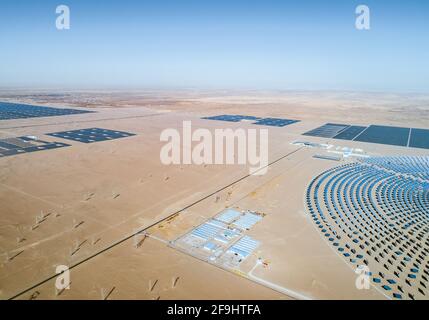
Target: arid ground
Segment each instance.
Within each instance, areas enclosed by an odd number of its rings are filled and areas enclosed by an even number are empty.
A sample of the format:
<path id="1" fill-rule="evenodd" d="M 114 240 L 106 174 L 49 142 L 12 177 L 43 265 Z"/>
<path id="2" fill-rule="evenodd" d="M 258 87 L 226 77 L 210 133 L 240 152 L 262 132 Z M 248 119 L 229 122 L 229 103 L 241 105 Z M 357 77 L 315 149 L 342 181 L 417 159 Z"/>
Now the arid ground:
<path id="1" fill-rule="evenodd" d="M 0 101 L 89 110 L 95 113 L 22 119 L 0 120 L 0 139 L 24 136 L 35 136 L 42 140 L 68 143 L 68 147 L 0 158 L 0 299 L 311 299 L 386 299 L 391 297 L 373 284 L 367 291 L 356 288 L 356 271 L 322 238 L 305 207 L 305 194 L 310 181 L 325 170 L 355 161 L 354 157 L 343 157 L 339 161 L 313 158 L 315 154 L 326 153 L 323 149 L 306 147 L 292 142 L 302 141 L 356 149 L 365 156 L 429 155 L 429 150 L 302 136 L 303 133 L 329 122 L 362 125 L 374 124 L 429 129 L 429 96 L 418 94 L 389 94 L 383 93 L 286 91 L 280 92 L 201 90 L 180 90 L 108 91 L 0 90 Z M 160 151 L 165 142 L 159 141 L 163 129 L 175 128 L 181 132 L 183 121 L 190 120 L 193 128 L 208 128 L 211 132 L 219 128 L 262 128 L 249 122 L 230 122 L 206 120 L 200 118 L 222 114 L 294 119 L 301 121 L 284 127 L 263 127 L 269 130 L 269 166 L 266 175 L 249 175 L 248 165 L 163 165 L 160 160 Z M 195 256 L 175 245 L 176 240 L 207 220 L 215 216 L 226 208 L 255 211 L 263 214 L 263 219 L 245 233 L 260 242 L 258 248 L 236 267 L 228 269 Z M 135 136 L 87 144 L 45 135 L 49 133 L 95 127 L 130 132 Z M 70 289 L 61 290 L 55 288 L 57 265 L 70 267 Z"/>

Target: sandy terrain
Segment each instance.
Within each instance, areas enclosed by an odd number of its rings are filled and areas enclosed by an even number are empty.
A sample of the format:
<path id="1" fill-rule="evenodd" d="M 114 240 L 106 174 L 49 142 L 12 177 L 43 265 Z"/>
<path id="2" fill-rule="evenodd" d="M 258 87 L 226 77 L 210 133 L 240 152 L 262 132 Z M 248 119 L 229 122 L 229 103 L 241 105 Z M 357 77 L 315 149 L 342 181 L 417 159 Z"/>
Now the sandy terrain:
<path id="1" fill-rule="evenodd" d="M 305 297 L 311 299 L 383 299 L 388 298 L 374 286 L 369 290 L 357 290 L 355 286 L 356 273 L 322 238 L 305 210 L 304 194 L 308 184 L 316 174 L 342 163 L 312 158 L 319 150 L 292 145 L 291 141 L 302 140 L 363 149 L 369 155 L 428 155 L 427 150 L 309 137 L 303 137 L 302 133 L 328 122 L 397 125 L 427 128 L 429 123 L 429 96 L 417 95 L 299 92 L 203 92 L 189 90 L 180 92 L 149 91 L 139 92 L 69 92 L 65 94 L 52 92 L 0 92 L 0 101 L 18 101 L 44 105 L 87 108 L 97 113 L 54 117 L 0 121 L 0 138 L 34 135 L 46 141 L 58 141 L 68 143 L 70 147 L 0 158 L 0 298 L 85 299 L 213 299 L 285 299 Z M 158 154 L 164 143 L 159 141 L 160 132 L 167 128 L 181 129 L 182 121 L 191 120 L 194 128 L 254 128 L 253 124 L 201 120 L 201 115 L 236 114 L 297 119 L 302 122 L 281 128 L 269 127 L 269 161 L 274 162 L 264 176 L 249 176 L 246 165 L 162 165 Z M 227 270 L 203 261 L 175 248 L 174 241 L 226 207 L 261 211 L 267 216 L 247 233 L 263 244 L 235 270 Z M 47 133 L 91 127 L 97 127 L 136 133 L 132 137 L 90 144 L 75 142 L 44 135 Z M 55 268 L 58 264 L 71 266 L 71 288 L 62 292 L 55 291 Z M 137 245 L 133 234 L 143 229 L 150 235 Z M 266 267 L 254 266 L 258 258 L 269 261 Z"/>

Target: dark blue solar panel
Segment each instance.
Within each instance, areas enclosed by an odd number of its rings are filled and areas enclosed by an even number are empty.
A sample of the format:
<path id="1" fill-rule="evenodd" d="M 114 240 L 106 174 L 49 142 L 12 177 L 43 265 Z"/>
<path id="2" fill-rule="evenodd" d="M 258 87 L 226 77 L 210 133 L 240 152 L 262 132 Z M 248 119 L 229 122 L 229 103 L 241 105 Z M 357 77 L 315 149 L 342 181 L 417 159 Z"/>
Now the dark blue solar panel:
<path id="1" fill-rule="evenodd" d="M 370 127 L 360 126 L 352 126 L 343 124 L 327 123 L 327 124 L 302 134 L 308 136 L 313 136 L 338 139 L 343 140 L 349 140 L 399 146 L 406 146 L 420 148 L 429 149 L 429 129 L 412 129 L 400 127 L 373 125 L 368 126 Z"/>
<path id="2" fill-rule="evenodd" d="M 47 150 L 54 149 L 67 146 L 71 146 L 68 144 L 57 142 L 53 143 L 50 143 L 43 145 L 36 146 L 24 148 L 24 151 L 27 152 L 31 152 L 43 150 Z"/>
<path id="3" fill-rule="evenodd" d="M 349 127 L 349 125 L 341 124 L 327 123 L 327 124 L 307 132 L 302 135 L 309 136 L 313 136 L 327 138 L 331 138 L 337 135 Z"/>
<path id="4" fill-rule="evenodd" d="M 409 128 L 395 127 L 387 126 L 371 125 L 357 137 L 356 137 L 355 141 L 367 142 L 374 143 L 391 145 L 402 146 L 407 146 L 410 130 Z"/>
<path id="5" fill-rule="evenodd" d="M 86 128 L 88 129 L 83 129 L 67 131 L 52 133 L 46 134 L 48 135 L 65 139 L 70 140 L 86 143 L 91 143 L 96 142 L 116 139 L 126 137 L 133 136 L 136 134 L 120 131 L 111 130 L 99 128 Z"/>
<path id="6" fill-rule="evenodd" d="M 258 120 L 262 118 L 251 116 L 240 116 L 242 120 Z"/>
<path id="7" fill-rule="evenodd" d="M 411 128 L 411 134 L 409 143 L 409 147 L 420 148 L 429 149 L 429 130 L 427 129 L 417 129 L 413 128 L 412 130 Z"/>
<path id="8" fill-rule="evenodd" d="M 252 124 L 271 126 L 283 127 L 300 121 L 294 120 L 278 118 L 263 118 L 251 116 L 235 115 L 217 115 L 219 116 L 203 117 L 202 119 L 214 120 L 234 122 L 239 122 L 243 120 L 244 120 L 256 121 Z"/>
<path id="9" fill-rule="evenodd" d="M 93 111 L 82 110 L 62 108 L 56 108 L 50 107 L 21 104 L 14 103 L 0 102 L 0 120 L 21 119 L 29 118 L 42 117 L 58 116 L 75 114 L 92 113 Z"/>
<path id="10" fill-rule="evenodd" d="M 20 153 L 24 153 L 25 152 L 21 149 L 10 149 L 8 150 L 0 150 L 0 157 L 3 157 L 15 155 Z"/>
<path id="11" fill-rule="evenodd" d="M 39 140 L 33 139 L 26 137 L 19 137 L 15 138 L 4 139 L 0 140 L 0 157 L 4 157 L 9 156 L 20 154 L 40 151 L 70 146 L 70 145 L 64 143 L 54 142 L 46 142 Z M 15 142 L 17 144 L 12 144 Z"/>
<path id="12" fill-rule="evenodd" d="M 334 137 L 334 139 L 351 140 L 352 140 L 356 137 L 368 127 L 362 126 L 350 126 Z"/>
<path id="13" fill-rule="evenodd" d="M 254 124 L 261 125 L 273 126 L 282 127 L 295 123 L 299 122 L 298 120 L 294 120 L 277 118 L 264 118 L 254 122 Z"/>
<path id="14" fill-rule="evenodd" d="M 243 120 L 256 120 L 261 119 L 256 117 L 251 116 L 233 115 L 219 115 L 217 116 L 205 117 L 201 119 L 214 120 L 222 121 L 235 122 L 239 122 Z"/>
<path id="15" fill-rule="evenodd" d="M 8 150 L 12 149 L 16 149 L 17 147 L 17 146 L 0 140 L 0 148 L 4 149 L 8 149 Z"/>

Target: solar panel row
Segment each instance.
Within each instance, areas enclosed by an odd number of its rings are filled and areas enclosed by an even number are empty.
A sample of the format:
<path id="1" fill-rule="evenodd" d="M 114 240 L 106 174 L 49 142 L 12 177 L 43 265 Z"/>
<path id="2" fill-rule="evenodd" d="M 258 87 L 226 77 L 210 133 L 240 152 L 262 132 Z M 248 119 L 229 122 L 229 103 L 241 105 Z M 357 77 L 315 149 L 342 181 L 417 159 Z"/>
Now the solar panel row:
<path id="1" fill-rule="evenodd" d="M 234 222 L 234 225 L 244 230 L 248 230 L 255 224 L 263 218 L 261 216 L 250 212 L 246 212 L 243 216 L 241 216 L 238 220 Z"/>
<path id="2" fill-rule="evenodd" d="M 56 142 L 47 142 L 39 140 L 26 137 L 18 137 L 14 138 L 0 139 L 0 157 L 3 157 L 26 153 L 59 148 L 69 146 L 68 144 Z"/>
<path id="3" fill-rule="evenodd" d="M 296 120 L 285 119 L 273 118 L 263 118 L 265 119 L 261 119 L 253 123 L 253 124 L 260 125 L 275 126 L 279 127 L 283 127 L 300 121 Z"/>
<path id="4" fill-rule="evenodd" d="M 22 119 L 29 118 L 43 117 L 58 116 L 75 114 L 92 113 L 93 111 L 82 110 L 62 108 L 45 107 L 32 105 L 3 102 L 0 102 L 0 120 Z"/>
<path id="5" fill-rule="evenodd" d="M 385 126 L 371 125 L 358 136 L 353 140 L 357 141 L 374 143 L 390 145 L 403 146 L 407 146 L 410 130 L 409 128 L 393 127 Z"/>
<path id="6" fill-rule="evenodd" d="M 259 246 L 260 242 L 256 240 L 255 240 L 249 236 L 244 236 L 232 246 L 230 247 L 228 251 L 232 252 L 245 258 L 248 256 Z"/>
<path id="7" fill-rule="evenodd" d="M 216 226 L 208 223 L 204 223 L 206 224 L 201 225 L 197 228 L 193 230 L 191 234 L 193 235 L 201 238 L 207 240 L 214 237 L 217 234 L 223 229 L 221 228 Z"/>
<path id="8" fill-rule="evenodd" d="M 21 137 L 0 139 L 0 157 L 2 157 L 38 151 L 70 146 L 69 144 L 57 142 L 48 142 L 27 136 Z M 84 129 L 61 132 L 46 134 L 49 135 L 65 139 L 87 143 L 117 139 L 135 135 L 127 132 L 109 130 L 98 128 L 90 128 L 88 129 Z"/>
<path id="9" fill-rule="evenodd" d="M 90 143 L 109 140 L 117 139 L 125 137 L 133 136 L 136 134 L 121 131 L 117 131 L 99 128 L 86 128 L 88 129 L 83 129 L 67 131 L 51 133 L 47 134 L 48 135 L 65 139 L 75 141 L 86 143 Z"/>
<path id="10" fill-rule="evenodd" d="M 429 149 L 429 130 L 425 129 L 418 129 L 412 128 L 411 130 L 409 143 L 409 147 L 411 147 Z"/>
<path id="11" fill-rule="evenodd" d="M 239 122 L 243 120 L 254 121 L 252 124 L 261 125 L 271 126 L 282 127 L 298 122 L 299 122 L 299 120 L 295 120 L 278 118 L 261 118 L 252 116 L 234 115 L 217 115 L 219 116 L 204 117 L 201 119 L 212 120 L 224 121 L 233 122 Z"/>
<path id="12" fill-rule="evenodd" d="M 344 130 L 348 127 L 350 127 L 348 125 L 328 123 L 318 128 L 312 130 L 303 134 L 303 135 L 310 136 L 315 136 L 327 138 L 331 138 L 335 136 Z"/>
<path id="13" fill-rule="evenodd" d="M 360 126 L 350 126 L 344 130 L 340 133 L 333 137 L 336 139 L 351 140 L 353 139 L 368 127 Z"/>
<path id="14" fill-rule="evenodd" d="M 420 148 L 429 149 L 429 130 L 425 129 L 421 129 L 387 126 L 373 125 L 367 126 L 354 126 L 328 123 L 320 127 L 304 133 L 305 136 L 314 136 L 326 138 L 331 138 L 345 140 L 350 140 L 364 142 L 398 146 Z"/>
<path id="15" fill-rule="evenodd" d="M 230 208 L 225 210 L 216 217 L 216 219 L 225 223 L 230 223 L 240 216 L 241 214 L 241 212 Z"/>
<path id="16" fill-rule="evenodd" d="M 232 115 L 217 115 L 219 116 L 204 117 L 201 119 L 212 120 L 222 121 L 235 122 L 239 122 L 243 120 L 258 120 L 259 118 L 254 117 L 254 119 L 250 119 L 252 118 L 250 116 Z"/>

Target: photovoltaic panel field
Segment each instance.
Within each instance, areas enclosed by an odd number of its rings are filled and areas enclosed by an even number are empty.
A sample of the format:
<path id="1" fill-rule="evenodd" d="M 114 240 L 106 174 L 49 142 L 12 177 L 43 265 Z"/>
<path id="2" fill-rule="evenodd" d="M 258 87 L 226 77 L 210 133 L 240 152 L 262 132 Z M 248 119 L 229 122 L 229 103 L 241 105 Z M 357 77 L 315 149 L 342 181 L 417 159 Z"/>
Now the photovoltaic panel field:
<path id="1" fill-rule="evenodd" d="M 63 139 L 76 141 L 86 143 L 90 143 L 116 139 L 133 136 L 134 134 L 126 132 L 120 131 L 111 130 L 99 128 L 89 128 L 87 129 L 83 129 L 66 131 L 60 132 L 50 133 L 46 134 L 54 137 L 58 137 Z"/>
<path id="2" fill-rule="evenodd" d="M 4 102 L 0 102 L 0 120 L 6 120 L 21 119 L 32 118 L 45 117 L 60 116 L 78 114 L 90 113 L 92 111 L 66 108 L 59 108 L 21 104 Z"/>
<path id="3" fill-rule="evenodd" d="M 203 117 L 202 119 L 222 121 L 233 122 L 240 122 L 244 120 L 247 121 L 251 121 L 252 124 L 277 127 L 282 127 L 299 122 L 299 120 L 294 120 L 278 118 L 263 118 L 251 116 L 233 115 L 219 115 L 217 116 Z"/>
<path id="4" fill-rule="evenodd" d="M 377 125 L 363 126 L 359 126 L 339 124 L 333 124 L 329 123 L 320 127 L 304 133 L 303 136 L 310 136 L 355 141 L 397 146 L 417 148 L 429 149 L 429 129 L 420 129 Z"/>

